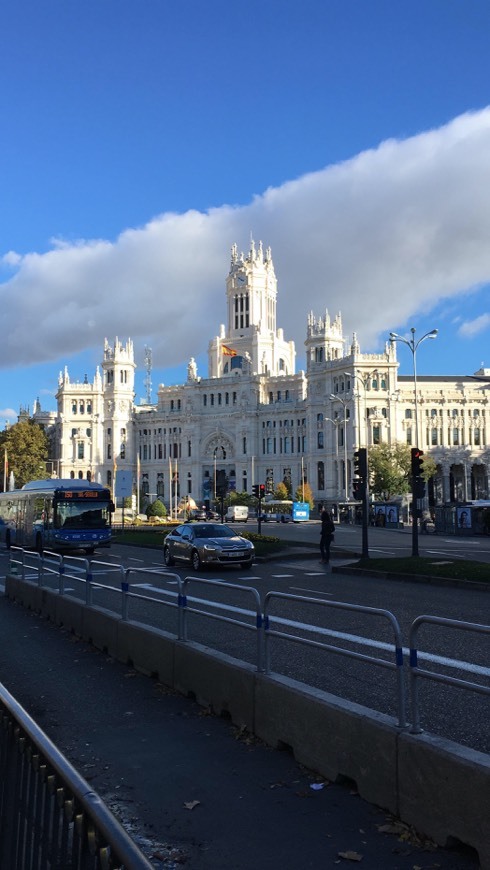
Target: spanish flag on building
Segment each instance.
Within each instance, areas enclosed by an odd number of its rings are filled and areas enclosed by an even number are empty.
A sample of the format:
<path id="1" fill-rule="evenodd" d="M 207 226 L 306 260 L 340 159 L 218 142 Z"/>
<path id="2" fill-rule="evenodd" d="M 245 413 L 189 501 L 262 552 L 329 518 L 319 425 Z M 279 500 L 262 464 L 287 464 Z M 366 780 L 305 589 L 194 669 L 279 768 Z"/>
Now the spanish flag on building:
<path id="1" fill-rule="evenodd" d="M 237 356 L 237 352 L 229 347 L 223 344 L 222 345 L 222 353 L 225 355 L 233 357 Z"/>

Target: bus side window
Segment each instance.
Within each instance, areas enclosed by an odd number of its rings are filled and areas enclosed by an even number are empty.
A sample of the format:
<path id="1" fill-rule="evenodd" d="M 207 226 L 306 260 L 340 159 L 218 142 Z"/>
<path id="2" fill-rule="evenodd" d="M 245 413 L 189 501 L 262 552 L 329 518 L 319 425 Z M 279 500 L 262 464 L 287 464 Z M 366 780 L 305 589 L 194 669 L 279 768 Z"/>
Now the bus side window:
<path id="1" fill-rule="evenodd" d="M 46 510 L 45 509 L 45 501 L 44 497 L 36 497 L 34 501 L 33 519 L 33 523 L 45 525 Z"/>

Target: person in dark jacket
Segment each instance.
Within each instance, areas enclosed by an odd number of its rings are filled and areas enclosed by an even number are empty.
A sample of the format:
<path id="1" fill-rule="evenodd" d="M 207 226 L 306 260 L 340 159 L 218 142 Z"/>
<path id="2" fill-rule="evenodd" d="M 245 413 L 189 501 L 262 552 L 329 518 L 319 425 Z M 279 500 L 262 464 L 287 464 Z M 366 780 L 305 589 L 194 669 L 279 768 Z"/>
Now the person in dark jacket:
<path id="1" fill-rule="evenodd" d="M 321 514 L 321 536 L 320 540 L 321 562 L 325 564 L 328 564 L 330 560 L 330 548 L 334 535 L 335 527 L 330 513 L 328 510 L 324 509 Z"/>

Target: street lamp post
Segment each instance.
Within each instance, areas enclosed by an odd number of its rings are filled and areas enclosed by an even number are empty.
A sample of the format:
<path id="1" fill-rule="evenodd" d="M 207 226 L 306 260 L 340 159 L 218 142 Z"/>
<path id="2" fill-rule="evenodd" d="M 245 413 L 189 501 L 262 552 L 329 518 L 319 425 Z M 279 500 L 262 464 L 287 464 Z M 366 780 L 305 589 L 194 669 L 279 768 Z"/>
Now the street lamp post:
<path id="1" fill-rule="evenodd" d="M 424 335 L 416 341 L 415 336 L 416 329 L 412 327 L 411 330 L 411 336 L 410 340 L 400 336 L 394 332 L 389 333 L 391 342 L 400 342 L 408 346 L 412 354 L 413 362 L 414 388 L 415 427 L 415 443 L 413 446 L 418 447 L 419 432 L 418 423 L 418 404 L 417 381 L 416 355 L 418 347 L 424 340 L 437 338 L 438 330 L 434 329 Z"/>
<path id="2" fill-rule="evenodd" d="M 362 384 L 364 391 L 364 406 L 366 412 L 367 398 L 366 394 L 368 382 L 372 375 L 377 374 L 378 370 L 376 369 L 364 374 L 360 372 L 351 372 L 345 371 L 343 374 L 349 378 L 356 380 Z M 358 388 L 357 397 L 357 438 L 355 439 L 357 442 L 357 447 L 360 448 L 362 440 L 361 433 L 361 414 L 360 393 Z M 366 426 L 366 415 L 365 413 L 362 425 L 365 433 L 365 442 L 367 448 L 369 443 L 368 434 Z"/>
<path id="3" fill-rule="evenodd" d="M 344 444 L 344 483 L 345 499 L 347 503 L 349 501 L 348 490 L 348 477 L 347 454 L 347 405 L 346 401 L 337 395 L 331 394 L 329 398 L 333 401 L 338 401 L 343 405 L 344 428 L 343 436 Z"/>
<path id="4" fill-rule="evenodd" d="M 424 335 L 416 341 L 415 336 L 416 331 L 413 326 L 410 331 L 411 333 L 411 338 L 407 339 L 394 332 L 390 332 L 390 341 L 403 343 L 409 348 L 412 354 L 413 364 L 414 388 L 415 429 L 415 442 L 412 446 L 419 447 L 418 405 L 417 380 L 416 355 L 419 345 L 427 339 L 433 339 L 437 338 L 438 330 L 434 329 Z M 415 500 L 414 487 L 412 487 L 412 556 L 419 556 L 418 539 L 418 511 L 416 507 Z"/>

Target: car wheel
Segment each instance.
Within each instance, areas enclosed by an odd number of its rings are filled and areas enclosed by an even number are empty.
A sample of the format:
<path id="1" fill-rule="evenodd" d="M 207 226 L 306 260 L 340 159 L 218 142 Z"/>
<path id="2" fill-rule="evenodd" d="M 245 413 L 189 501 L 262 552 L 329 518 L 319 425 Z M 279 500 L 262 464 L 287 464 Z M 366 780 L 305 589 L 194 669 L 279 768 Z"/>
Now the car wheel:
<path id="1" fill-rule="evenodd" d="M 197 550 L 193 550 L 191 557 L 191 561 L 192 567 L 196 572 L 201 566 L 201 559 Z"/>
<path id="2" fill-rule="evenodd" d="M 170 549 L 167 544 L 164 548 L 163 555 L 164 559 L 164 562 L 167 567 L 170 567 L 174 565 L 174 560 L 171 555 L 170 550 Z"/>

